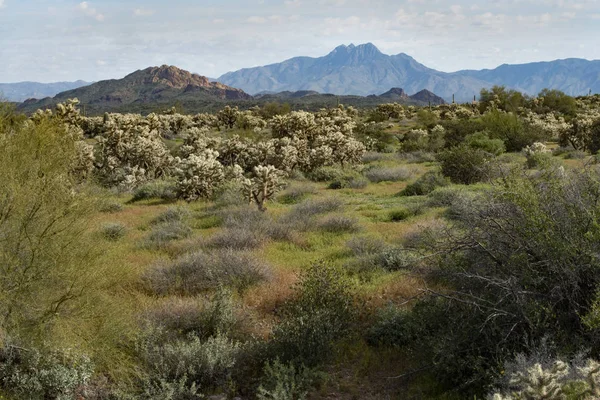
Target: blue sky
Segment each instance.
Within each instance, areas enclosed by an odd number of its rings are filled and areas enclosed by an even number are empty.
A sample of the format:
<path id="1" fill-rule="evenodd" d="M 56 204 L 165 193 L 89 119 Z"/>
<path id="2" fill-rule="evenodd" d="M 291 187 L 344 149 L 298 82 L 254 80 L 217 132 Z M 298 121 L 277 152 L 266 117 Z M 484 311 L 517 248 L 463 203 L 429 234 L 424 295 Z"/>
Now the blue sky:
<path id="1" fill-rule="evenodd" d="M 468 2 L 460 0 L 220 0 L 197 1 L 187 0 L 88 0 L 0 0 L 0 83 L 28 80 L 46 82 L 82 79 L 87 81 L 121 77 L 135 70 L 154 65 L 169 64 L 215 78 L 230 70 L 278 62 L 298 55 L 323 56 L 340 44 L 372 42 L 387 54 L 407 53 L 426 66 L 449 72 L 461 69 L 492 68 L 503 63 L 517 63 L 573 57 L 600 59 L 600 0 L 508 0 Z"/>

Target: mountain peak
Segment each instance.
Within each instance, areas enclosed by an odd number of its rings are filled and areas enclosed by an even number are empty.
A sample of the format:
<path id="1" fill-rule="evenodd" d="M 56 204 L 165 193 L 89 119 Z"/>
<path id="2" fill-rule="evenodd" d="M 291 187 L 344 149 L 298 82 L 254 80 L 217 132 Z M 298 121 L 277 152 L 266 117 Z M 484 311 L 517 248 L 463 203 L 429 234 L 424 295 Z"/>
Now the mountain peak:
<path id="1" fill-rule="evenodd" d="M 150 67 L 131 75 L 139 75 L 144 84 L 155 83 L 160 83 L 171 87 L 180 89 L 188 86 L 209 87 L 211 84 L 208 78 L 183 70 L 175 66 L 163 65 L 159 67 Z"/>

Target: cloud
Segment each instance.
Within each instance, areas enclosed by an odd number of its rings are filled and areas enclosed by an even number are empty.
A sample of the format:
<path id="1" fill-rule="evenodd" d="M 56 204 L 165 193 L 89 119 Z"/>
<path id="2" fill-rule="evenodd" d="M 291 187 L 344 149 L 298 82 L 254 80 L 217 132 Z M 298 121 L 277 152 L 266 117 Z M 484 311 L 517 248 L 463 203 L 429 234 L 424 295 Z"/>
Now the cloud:
<path id="1" fill-rule="evenodd" d="M 284 4 L 289 7 L 298 7 L 302 5 L 302 0 L 287 0 L 283 2 L 285 3 Z"/>
<path id="2" fill-rule="evenodd" d="M 99 13 L 96 9 L 90 6 L 89 2 L 85 1 L 80 3 L 77 7 L 79 11 L 80 11 L 87 16 L 91 17 L 100 22 L 104 21 L 105 18 L 103 14 Z"/>
<path id="3" fill-rule="evenodd" d="M 263 24 L 267 22 L 267 19 L 263 17 L 257 16 L 252 16 L 248 18 L 247 17 L 247 22 L 255 24 Z"/>
<path id="4" fill-rule="evenodd" d="M 155 14 L 155 11 L 150 9 L 139 8 L 135 8 L 133 12 L 133 15 L 137 17 L 144 17 L 151 16 Z"/>

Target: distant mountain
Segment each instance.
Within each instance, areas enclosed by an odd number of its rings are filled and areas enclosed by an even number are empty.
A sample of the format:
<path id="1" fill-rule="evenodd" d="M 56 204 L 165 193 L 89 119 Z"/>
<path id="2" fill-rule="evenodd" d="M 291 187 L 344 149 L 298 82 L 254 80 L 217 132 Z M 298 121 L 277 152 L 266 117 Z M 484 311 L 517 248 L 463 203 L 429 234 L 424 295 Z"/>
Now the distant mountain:
<path id="1" fill-rule="evenodd" d="M 134 72 L 121 79 L 101 81 L 87 86 L 59 93 L 53 98 L 26 101 L 19 108 L 24 111 L 32 111 L 39 108 L 53 107 L 57 103 L 62 102 L 70 98 L 78 98 L 83 106 L 88 110 L 95 111 L 143 110 L 181 103 L 215 103 L 236 100 L 245 100 L 253 98 L 243 91 L 217 82 L 211 82 L 208 78 L 182 70 L 174 66 L 164 65 L 160 67 L 152 67 Z"/>
<path id="2" fill-rule="evenodd" d="M 529 94 L 536 94 L 544 88 L 548 87 L 562 90 L 571 95 L 586 94 L 590 88 L 595 92 L 600 92 L 600 61 L 590 61 L 579 59 L 560 60 L 551 62 L 516 65 L 503 65 L 493 70 L 473 71 L 462 71 L 451 73 L 440 72 L 422 65 L 406 54 L 386 55 L 381 52 L 371 43 L 358 45 L 339 46 L 326 56 L 317 58 L 305 57 L 297 57 L 282 62 L 261 67 L 248 68 L 222 75 L 218 81 L 244 90 L 249 93 L 309 90 L 340 95 L 368 95 L 382 93 L 392 87 L 402 87 L 407 93 L 415 93 L 426 89 L 451 102 L 453 94 L 457 101 L 468 101 L 479 95 L 480 90 L 497 84 L 521 90 Z"/>
<path id="3" fill-rule="evenodd" d="M 89 85 L 92 83 L 79 80 L 74 82 L 65 82 L 47 83 L 29 82 L 7 83 L 0 83 L 0 99 L 3 99 L 14 102 L 21 102 L 27 99 L 34 98 L 52 97 L 61 92 Z"/>
<path id="4" fill-rule="evenodd" d="M 478 71 L 469 70 L 459 71 L 454 75 L 466 76 L 485 81 L 495 85 L 503 85 L 531 95 L 537 94 L 544 88 L 558 89 L 572 96 L 588 94 L 590 89 L 594 93 L 600 93 L 600 60 L 593 61 L 573 58 L 569 59 L 513 65 L 504 64 L 492 70 L 487 69 Z"/>

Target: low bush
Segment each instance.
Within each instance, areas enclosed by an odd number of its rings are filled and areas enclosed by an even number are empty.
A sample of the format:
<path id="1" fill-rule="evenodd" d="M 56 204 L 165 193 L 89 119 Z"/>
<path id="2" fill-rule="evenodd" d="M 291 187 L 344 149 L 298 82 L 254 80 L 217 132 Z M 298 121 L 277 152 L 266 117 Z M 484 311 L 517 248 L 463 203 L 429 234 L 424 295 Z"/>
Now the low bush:
<path id="1" fill-rule="evenodd" d="M 423 163 L 432 162 L 436 161 L 435 153 L 424 151 L 416 151 L 412 152 L 401 152 L 397 153 L 397 158 L 408 163 Z"/>
<path id="2" fill-rule="evenodd" d="M 167 245 L 173 241 L 187 238 L 191 236 L 193 232 L 191 228 L 179 221 L 173 221 L 175 222 L 162 223 L 154 226 L 143 242 L 142 247 L 150 249 L 164 249 Z"/>
<path id="3" fill-rule="evenodd" d="M 305 199 L 308 195 L 316 193 L 316 189 L 314 185 L 303 183 L 305 184 L 293 184 L 289 187 L 282 193 L 278 197 L 278 202 L 285 204 L 295 204 Z"/>
<path id="4" fill-rule="evenodd" d="M 166 180 L 155 180 L 142 185 L 136 189 L 130 202 L 134 202 L 152 199 L 160 199 L 166 201 L 174 201 L 176 198 L 176 186 L 174 182 Z"/>
<path id="5" fill-rule="evenodd" d="M 371 255 L 379 253 L 388 246 L 385 242 L 379 238 L 368 236 L 361 237 L 355 237 L 351 239 L 346 243 L 346 247 L 351 251 L 354 256 L 360 256 Z"/>
<path id="6" fill-rule="evenodd" d="M 255 208 L 246 206 L 225 210 L 219 214 L 223 221 L 223 227 L 230 232 L 221 232 L 214 236 L 212 240 L 216 240 L 220 243 L 214 243 L 218 247 L 227 247 L 227 235 L 234 242 L 237 238 L 240 245 L 244 245 L 244 241 L 247 240 L 249 248 L 259 246 L 267 239 L 283 241 L 294 241 L 296 236 L 293 227 L 282 222 L 276 221 L 268 214 L 259 211 Z"/>
<path id="7" fill-rule="evenodd" d="M 308 268 L 301 276 L 299 281 L 295 288 L 295 296 L 283 306 L 281 322 L 274 327 L 271 344 L 271 351 L 285 363 L 290 362 L 310 367 L 321 364 L 333 356 L 334 343 L 348 335 L 356 316 L 352 288 L 342 272 L 339 268 L 323 263 L 317 263 Z"/>
<path id="8" fill-rule="evenodd" d="M 341 234 L 342 233 L 349 233 L 358 232 L 360 228 L 358 221 L 354 218 L 339 215 L 335 215 L 326 218 L 320 222 L 318 226 L 320 230 L 331 233 Z"/>
<path id="9" fill-rule="evenodd" d="M 367 152 L 363 155 L 362 159 L 362 163 L 370 163 L 372 162 L 386 160 L 390 158 L 390 155 L 388 154 L 377 152 Z"/>
<path id="10" fill-rule="evenodd" d="M 362 177 L 352 177 L 348 179 L 345 178 L 332 181 L 328 187 L 328 188 L 333 190 L 350 188 L 353 189 L 363 189 L 368 185 L 369 181 Z"/>
<path id="11" fill-rule="evenodd" d="M 399 208 L 389 211 L 388 216 L 389 221 L 394 222 L 404 221 L 405 220 L 413 216 L 414 216 L 414 212 L 411 210 L 407 208 Z"/>
<path id="12" fill-rule="evenodd" d="M 185 399 L 204 398 L 203 394 L 212 392 L 217 389 L 226 390 L 237 363 L 241 350 L 240 344 L 220 335 L 210 337 L 205 341 L 194 335 L 190 335 L 188 338 L 162 344 L 155 344 L 151 335 L 139 345 L 139 353 L 146 367 L 146 374 L 142 381 L 144 398 L 161 399 Z"/>
<path id="13" fill-rule="evenodd" d="M 349 180 L 360 175 L 355 171 L 357 170 L 338 168 L 340 167 L 322 167 L 316 169 L 309 174 L 308 178 L 316 182 L 325 182 L 344 179 Z"/>
<path id="14" fill-rule="evenodd" d="M 184 222 L 190 216 L 190 212 L 186 208 L 180 207 L 169 207 L 168 209 L 160 214 L 152 220 L 151 224 L 158 224 L 180 222 Z"/>
<path id="15" fill-rule="evenodd" d="M 493 156 L 480 149 L 476 149 L 466 145 L 461 145 L 450 149 L 446 150 L 438 154 L 438 160 L 440 161 L 442 174 L 450 179 L 454 183 L 471 184 L 485 180 L 486 167 Z"/>
<path id="16" fill-rule="evenodd" d="M 265 242 L 265 237 L 247 229 L 226 228 L 219 231 L 208 240 L 206 244 L 208 247 L 241 250 L 246 250 L 258 248 Z"/>
<path id="17" fill-rule="evenodd" d="M 280 222 L 291 227 L 295 230 L 307 230 L 312 229 L 315 225 L 314 217 L 318 215 L 338 210 L 342 207 L 342 202 L 335 198 L 325 198 L 327 199 L 310 200 L 305 201 L 295 206 L 286 214 L 280 218 Z"/>
<path id="18" fill-rule="evenodd" d="M 270 267 L 256 257 L 249 253 L 228 249 L 209 251 L 199 251 L 185 255 L 171 262 L 162 262 L 157 264 L 144 275 L 144 285 L 150 292 L 160 295 L 178 294 L 183 295 L 193 295 L 222 286 L 226 286 L 239 290 L 243 290 L 256 283 L 270 277 Z"/>
<path id="19" fill-rule="evenodd" d="M 100 205 L 98 210 L 103 213 L 114 213 L 119 212 L 123 210 L 123 205 L 120 203 L 116 201 L 102 201 Z"/>
<path id="20" fill-rule="evenodd" d="M 418 333 L 418 326 L 413 326 L 416 322 L 408 310 L 391 305 L 379 310 L 375 320 L 367 331 L 365 337 L 367 343 L 374 346 L 397 347 L 401 347 L 410 343 L 414 340 L 416 331 Z"/>
<path id="21" fill-rule="evenodd" d="M 308 390 L 316 379 L 318 374 L 303 366 L 297 367 L 293 363 L 282 364 L 277 357 L 274 361 L 265 363 L 263 374 L 257 395 L 257 400 L 305 400 L 308 394 Z"/>
<path id="22" fill-rule="evenodd" d="M 5 344 L 0 350 L 0 391 L 12 398 L 39 400 L 46 399 L 70 399 L 78 397 L 78 392 L 84 389 L 89 382 L 94 372 L 94 366 L 88 357 L 75 354 L 69 351 L 62 351 L 42 352 L 36 349 L 24 349 L 20 347 Z"/>
<path id="23" fill-rule="evenodd" d="M 449 185 L 449 182 L 447 178 L 443 176 L 440 172 L 436 171 L 429 171 L 423 175 L 418 179 L 414 182 L 410 184 L 403 190 L 398 195 L 405 196 L 419 196 L 426 195 L 432 192 L 439 187 L 443 187 Z"/>
<path id="24" fill-rule="evenodd" d="M 151 325 L 165 330 L 167 334 L 167 340 L 171 340 L 172 333 L 177 337 L 185 337 L 192 333 L 202 339 L 221 334 L 230 337 L 234 336 L 240 325 L 237 315 L 237 311 L 230 290 L 220 288 L 209 301 L 198 298 L 185 298 L 171 297 L 157 307 L 147 312 L 145 318 Z"/>
<path id="25" fill-rule="evenodd" d="M 377 183 L 387 181 L 394 182 L 401 181 L 405 181 L 413 178 L 416 173 L 414 169 L 403 166 L 391 168 L 373 168 L 369 169 L 364 172 L 365 177 L 371 181 Z"/>
<path id="26" fill-rule="evenodd" d="M 501 139 L 490 139 L 487 132 L 479 132 L 472 134 L 465 137 L 465 142 L 469 147 L 482 150 L 493 155 L 497 156 L 505 152 L 506 150 L 504 143 Z"/>
<path id="27" fill-rule="evenodd" d="M 120 223 L 108 223 L 103 225 L 101 229 L 101 234 L 104 239 L 111 241 L 117 241 L 123 238 L 126 234 L 126 229 L 124 225 Z"/>

